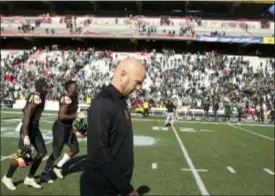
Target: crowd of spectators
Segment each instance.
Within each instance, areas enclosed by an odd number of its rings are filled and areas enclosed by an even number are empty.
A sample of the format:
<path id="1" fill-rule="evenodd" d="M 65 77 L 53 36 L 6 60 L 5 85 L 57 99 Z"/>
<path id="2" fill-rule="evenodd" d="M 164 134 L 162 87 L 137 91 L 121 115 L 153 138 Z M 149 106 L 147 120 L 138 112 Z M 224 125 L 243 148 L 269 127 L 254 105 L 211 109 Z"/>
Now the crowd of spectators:
<path id="1" fill-rule="evenodd" d="M 35 79 L 42 77 L 46 78 L 48 82 L 54 86 L 48 95 L 48 99 L 56 100 L 64 91 L 63 85 L 66 80 L 73 79 L 77 80 L 79 87 L 79 97 L 81 102 L 86 102 L 87 98 L 92 99 L 99 92 L 102 87 L 110 82 L 112 76 L 112 72 L 117 64 L 121 59 L 133 56 L 141 59 L 146 66 L 147 72 L 142 91 L 137 94 L 133 94 L 132 99 L 150 100 L 153 103 L 161 103 L 176 96 L 180 101 L 182 106 L 188 106 L 194 108 L 202 108 L 205 101 L 210 101 L 217 100 L 222 104 L 225 100 L 234 103 L 238 103 L 249 104 L 251 108 L 256 104 L 261 103 L 266 108 L 273 107 L 275 98 L 274 89 L 274 59 L 270 58 L 261 59 L 257 61 L 253 59 L 258 57 L 251 57 L 231 56 L 224 54 L 220 54 L 214 51 L 202 54 L 198 53 L 194 54 L 187 53 L 177 54 L 172 50 L 163 49 L 161 53 L 158 53 L 154 50 L 149 53 L 118 53 L 110 50 L 102 51 L 96 51 L 93 47 L 86 50 L 52 51 L 48 49 L 40 50 L 34 48 L 31 50 L 18 52 L 14 53 L 10 52 L 2 55 L 1 64 L 1 84 L 1 100 L 9 100 L 24 99 L 33 89 Z"/>

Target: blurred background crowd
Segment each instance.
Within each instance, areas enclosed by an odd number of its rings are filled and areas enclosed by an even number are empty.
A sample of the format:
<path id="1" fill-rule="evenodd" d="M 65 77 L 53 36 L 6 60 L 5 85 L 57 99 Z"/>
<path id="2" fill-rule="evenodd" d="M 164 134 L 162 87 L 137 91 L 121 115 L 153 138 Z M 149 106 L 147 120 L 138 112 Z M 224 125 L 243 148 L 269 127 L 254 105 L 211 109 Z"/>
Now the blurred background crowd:
<path id="1" fill-rule="evenodd" d="M 3 53 L 7 56 L 2 56 L 1 67 L 4 74 L 2 74 L 3 87 L 1 93 L 1 99 L 24 99 L 33 89 L 34 80 L 40 77 L 46 78 L 54 87 L 48 95 L 49 99 L 56 100 L 63 91 L 63 85 L 66 80 L 71 79 L 77 80 L 79 85 L 79 97 L 82 103 L 93 98 L 100 90 L 104 85 L 108 85 L 112 76 L 112 72 L 120 60 L 129 57 L 135 57 L 141 59 L 146 66 L 147 72 L 142 91 L 132 96 L 132 99 L 136 98 L 149 100 L 153 103 L 160 103 L 175 96 L 181 100 L 182 106 L 189 106 L 193 108 L 199 108 L 203 107 L 202 103 L 207 100 L 212 102 L 215 98 L 221 101 L 226 100 L 233 102 L 247 102 L 252 105 L 262 102 L 267 107 L 271 107 L 274 99 L 274 59 L 270 58 L 259 58 L 236 56 L 221 54 L 215 51 L 195 54 L 187 53 L 177 54 L 172 50 L 163 49 L 161 53 L 158 53 L 154 50 L 147 53 L 127 53 L 113 52 L 109 50 L 103 51 L 96 51 L 93 47 L 86 50 L 53 51 L 49 50 L 38 50 L 34 48 L 29 51 L 19 51 L 15 54 L 9 53 Z"/>

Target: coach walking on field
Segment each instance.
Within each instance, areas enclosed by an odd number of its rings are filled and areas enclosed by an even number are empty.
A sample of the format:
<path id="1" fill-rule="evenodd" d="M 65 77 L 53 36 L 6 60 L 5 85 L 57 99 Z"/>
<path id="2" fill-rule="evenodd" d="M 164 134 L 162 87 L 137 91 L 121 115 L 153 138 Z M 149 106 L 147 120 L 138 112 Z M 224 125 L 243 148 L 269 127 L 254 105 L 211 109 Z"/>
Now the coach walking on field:
<path id="1" fill-rule="evenodd" d="M 131 122 L 131 117 L 127 107 L 126 100 L 127 96 L 131 94 L 134 90 L 140 88 L 145 77 L 145 69 L 140 60 L 129 58 L 120 62 L 115 71 L 111 84 L 101 91 L 97 97 L 93 100 L 88 112 L 87 159 L 80 181 L 80 195 L 83 196 L 130 195 L 134 196 L 139 195 L 130 183 L 132 176 L 134 164 L 133 149 L 133 134 Z"/>

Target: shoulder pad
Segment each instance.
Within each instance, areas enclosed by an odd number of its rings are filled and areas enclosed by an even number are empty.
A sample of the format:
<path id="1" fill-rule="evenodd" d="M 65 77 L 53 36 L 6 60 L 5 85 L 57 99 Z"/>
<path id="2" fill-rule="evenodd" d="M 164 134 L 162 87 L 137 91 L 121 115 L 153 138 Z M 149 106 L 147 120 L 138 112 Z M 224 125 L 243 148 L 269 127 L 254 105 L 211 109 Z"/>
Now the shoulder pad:
<path id="1" fill-rule="evenodd" d="M 39 95 L 34 94 L 32 95 L 31 95 L 29 99 L 29 103 L 41 104 L 40 103 L 42 102 L 40 97 L 39 96 Z"/>
<path id="2" fill-rule="evenodd" d="M 65 97 L 64 95 L 61 99 L 61 104 L 71 104 L 72 102 L 71 98 L 70 97 L 65 95 Z"/>

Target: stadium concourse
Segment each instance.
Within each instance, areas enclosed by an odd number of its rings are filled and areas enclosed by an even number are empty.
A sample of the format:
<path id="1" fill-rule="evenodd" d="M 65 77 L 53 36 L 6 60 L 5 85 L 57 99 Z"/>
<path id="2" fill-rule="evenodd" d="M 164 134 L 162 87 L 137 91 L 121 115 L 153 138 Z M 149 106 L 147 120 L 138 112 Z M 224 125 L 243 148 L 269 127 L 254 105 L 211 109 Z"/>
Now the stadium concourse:
<path id="1" fill-rule="evenodd" d="M 5 175 L 18 144 L 20 123 L 23 117 L 22 108 L 29 93 L 34 90 L 34 81 L 43 76 L 53 87 L 48 94 L 44 112 L 40 121 L 40 127 L 48 152 L 35 176 L 38 180 L 52 149 L 52 126 L 57 117 L 58 99 L 64 91 L 64 82 L 70 79 L 76 80 L 79 86 L 79 108 L 85 111 L 99 91 L 110 82 L 114 69 L 121 60 L 130 57 L 139 58 L 146 67 L 146 77 L 141 90 L 129 97 L 128 104 L 132 114 L 134 137 L 135 162 L 132 183 L 136 188 L 144 189 L 147 195 L 274 195 L 274 133 L 275 111 L 274 73 L 275 69 L 274 48 L 274 22 L 270 16 L 271 3 L 250 1 L 246 3 L 238 2 L 133 2 L 65 2 L 51 1 L 35 2 L 13 2 L 0 2 L 1 10 L 1 124 L 1 177 Z M 24 186 L 23 181 L 29 169 L 18 168 L 13 179 L 18 190 L 11 192 L 1 182 L 1 195 L 79 195 L 79 178 L 86 158 L 87 148 L 86 138 L 78 138 L 80 153 L 63 167 L 64 179 L 55 179 L 53 184 L 42 184 L 43 189 L 39 190 Z M 170 100 L 174 101 L 180 118 L 170 126 L 164 126 L 166 112 L 165 103 Z M 149 116 L 143 115 L 145 105 L 149 105 Z"/>

